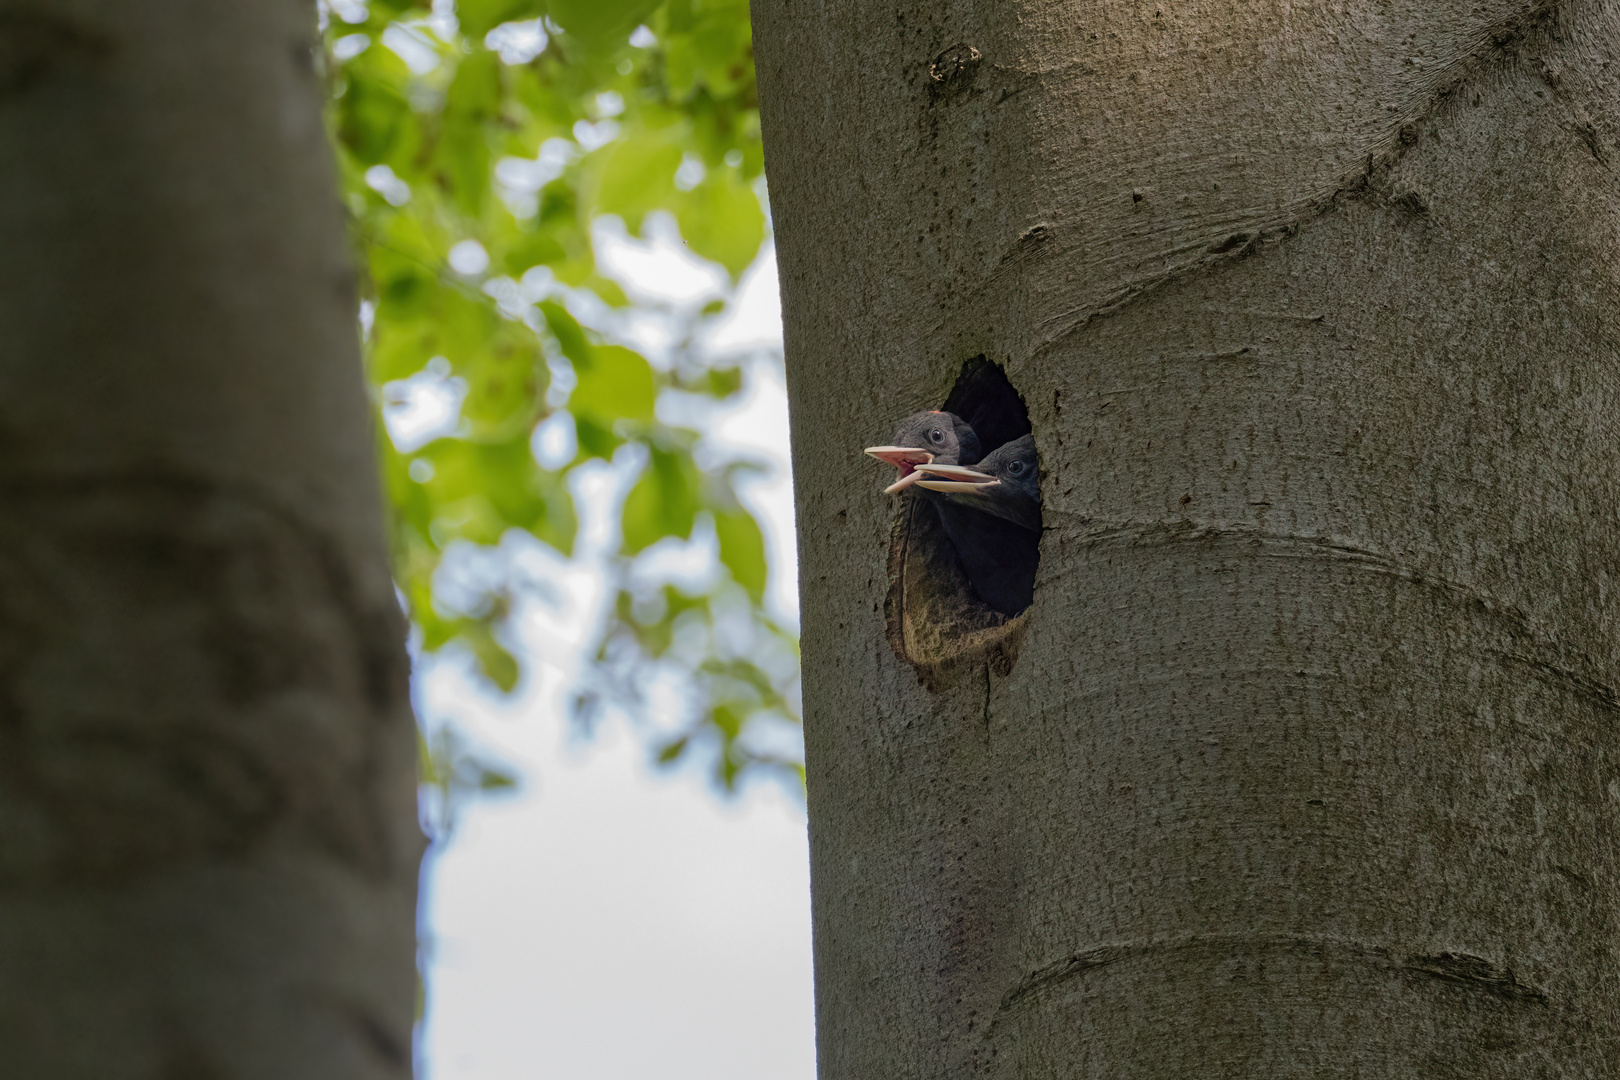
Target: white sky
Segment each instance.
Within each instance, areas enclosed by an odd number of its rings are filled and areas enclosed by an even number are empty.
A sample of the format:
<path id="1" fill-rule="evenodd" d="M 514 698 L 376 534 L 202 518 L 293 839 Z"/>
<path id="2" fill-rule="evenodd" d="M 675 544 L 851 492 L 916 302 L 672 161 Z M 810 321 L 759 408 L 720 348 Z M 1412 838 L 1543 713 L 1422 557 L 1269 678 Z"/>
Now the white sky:
<path id="1" fill-rule="evenodd" d="M 546 596 L 522 607 L 520 630 L 529 659 L 518 696 L 504 703 L 482 692 L 453 654 L 422 663 L 417 682 L 418 709 L 430 727 L 452 717 L 483 751 L 517 767 L 524 782 L 517 795 L 477 801 L 462 814 L 455 837 L 423 873 L 428 994 L 420 1073 L 429 1080 L 812 1080 L 814 1074 L 807 858 L 804 813 L 796 798 L 765 782 L 724 803 L 695 771 L 653 772 L 644 740 L 624 722 L 606 722 L 593 740 L 570 737 L 562 707 L 601 602 L 602 583 L 591 568 L 616 539 L 608 505 L 623 470 L 593 466 L 578 471 L 582 539 L 572 561 L 530 542 L 506 544 L 511 563 L 533 574 Z M 768 246 L 739 287 L 734 313 L 704 342 L 709 354 L 746 359 L 747 389 L 738 403 L 699 417 L 715 449 L 760 457 L 771 469 L 742 493 L 765 524 L 772 568 L 771 607 L 791 619 L 796 609 L 791 490 L 788 477 L 786 402 L 779 369 L 780 323 L 774 255 Z M 667 226 L 653 225 L 651 244 L 630 240 L 610 223 L 596 232 L 599 260 L 636 298 L 695 309 L 726 287 L 723 278 L 685 252 Z M 655 315 L 628 325 L 600 312 L 597 324 L 657 356 L 662 330 Z"/>

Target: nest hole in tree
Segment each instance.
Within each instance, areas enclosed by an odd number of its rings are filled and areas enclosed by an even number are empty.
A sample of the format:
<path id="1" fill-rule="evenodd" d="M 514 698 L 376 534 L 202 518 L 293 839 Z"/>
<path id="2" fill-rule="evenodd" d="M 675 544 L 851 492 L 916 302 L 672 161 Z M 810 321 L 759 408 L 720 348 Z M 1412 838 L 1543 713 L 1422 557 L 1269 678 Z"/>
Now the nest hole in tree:
<path id="1" fill-rule="evenodd" d="M 913 665 L 925 686 L 937 691 L 955 680 L 956 675 L 985 663 L 1002 676 L 1011 671 L 1026 618 L 1038 556 L 1039 533 L 997 519 L 991 534 L 1021 569 L 1010 592 L 1003 581 L 999 596 L 1001 611 L 978 592 L 937 510 L 941 496 L 912 488 L 900 499 L 890 543 L 886 618 L 889 642 L 899 656 Z M 967 361 L 941 410 L 958 415 L 972 427 L 980 445 L 980 458 L 1032 432 L 1025 403 L 1000 366 L 982 356 Z"/>

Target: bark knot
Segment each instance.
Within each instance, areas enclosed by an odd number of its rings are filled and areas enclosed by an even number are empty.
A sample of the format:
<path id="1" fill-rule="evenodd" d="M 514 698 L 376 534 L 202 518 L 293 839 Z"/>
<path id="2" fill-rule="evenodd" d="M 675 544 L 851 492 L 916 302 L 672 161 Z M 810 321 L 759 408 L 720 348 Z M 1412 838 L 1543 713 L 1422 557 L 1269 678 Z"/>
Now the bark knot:
<path id="1" fill-rule="evenodd" d="M 937 55 L 930 64 L 928 70 L 931 87 L 937 95 L 951 95 L 962 92 L 971 86 L 982 60 L 982 54 L 978 49 L 967 43 L 957 43 Z"/>

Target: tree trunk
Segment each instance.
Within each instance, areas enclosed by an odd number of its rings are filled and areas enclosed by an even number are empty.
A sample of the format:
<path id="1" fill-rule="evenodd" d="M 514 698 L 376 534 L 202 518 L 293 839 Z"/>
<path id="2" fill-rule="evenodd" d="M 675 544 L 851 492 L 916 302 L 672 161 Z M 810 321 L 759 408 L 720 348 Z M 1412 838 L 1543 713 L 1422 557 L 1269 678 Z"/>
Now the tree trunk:
<path id="1" fill-rule="evenodd" d="M 801 549 L 804 673 L 821 1063 L 824 1077 L 1598 1076 L 1620 1071 L 1620 847 L 1612 821 L 1620 807 L 1620 365 L 1620 16 L 1610 2 L 1118 2 L 1052 6 L 756 0 L 756 49 L 783 290 Z M 1001 363 L 1027 402 L 1043 470 L 1042 563 L 1010 672 L 977 653 L 926 687 L 885 641 L 886 550 L 893 507 L 860 446 L 885 439 L 897 417 L 942 403 L 962 362 L 980 354 Z"/>
<path id="2" fill-rule="evenodd" d="M 414 993 L 414 897 L 420 842 L 414 815 L 414 752 L 400 614 L 384 562 L 380 509 L 355 330 L 355 292 L 323 134 L 311 5 L 284 0 L 231 3 L 0 2 L 0 726 L 0 1076 L 22 1079 L 402 1077 L 409 1074 Z"/>

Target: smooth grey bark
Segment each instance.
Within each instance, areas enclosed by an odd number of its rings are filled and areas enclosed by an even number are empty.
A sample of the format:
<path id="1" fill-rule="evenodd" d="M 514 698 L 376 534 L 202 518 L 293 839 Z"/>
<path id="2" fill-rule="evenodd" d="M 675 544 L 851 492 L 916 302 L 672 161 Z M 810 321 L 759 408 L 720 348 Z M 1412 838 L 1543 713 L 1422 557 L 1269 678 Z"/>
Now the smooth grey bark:
<path id="1" fill-rule="evenodd" d="M 389 578 L 355 326 L 356 297 L 322 124 L 311 5 L 294 0 L 0 3 L 0 1074 L 11 1080 L 407 1077 L 415 991 L 414 899 L 420 849 L 402 619 Z"/>
<path id="2" fill-rule="evenodd" d="M 823 1077 L 1602 1076 L 1620 1072 L 1620 668 L 1620 127 L 1620 7 L 1583 0 L 1004 4 L 755 0 L 755 42 L 784 304 L 800 535 L 805 704 L 820 1057 Z M 1011 672 L 980 662 L 933 693 L 884 642 L 885 558 L 893 509 L 859 447 L 884 437 L 899 416 L 941 403 L 963 361 L 980 353 L 1003 364 L 1029 405 L 1044 476 L 1043 562 Z"/>

